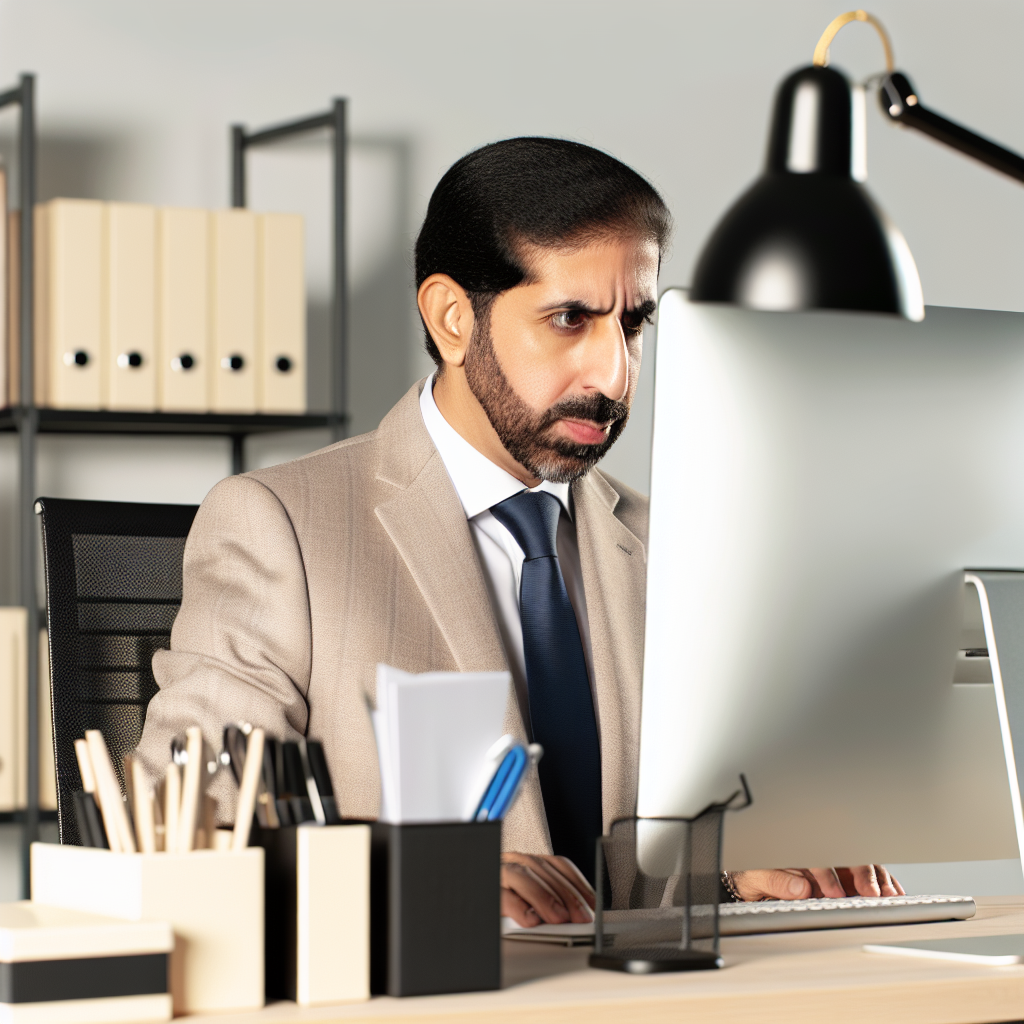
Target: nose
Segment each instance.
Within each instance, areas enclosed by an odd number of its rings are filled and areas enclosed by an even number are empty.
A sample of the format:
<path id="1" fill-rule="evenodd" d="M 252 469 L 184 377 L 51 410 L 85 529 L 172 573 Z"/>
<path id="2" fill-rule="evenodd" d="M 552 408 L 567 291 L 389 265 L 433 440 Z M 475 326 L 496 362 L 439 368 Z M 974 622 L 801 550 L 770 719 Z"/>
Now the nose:
<path id="1" fill-rule="evenodd" d="M 582 384 L 585 391 L 598 390 L 611 400 L 618 401 L 624 399 L 627 393 L 629 384 L 629 362 L 625 336 L 617 315 L 599 317 L 584 347 L 582 371 Z"/>

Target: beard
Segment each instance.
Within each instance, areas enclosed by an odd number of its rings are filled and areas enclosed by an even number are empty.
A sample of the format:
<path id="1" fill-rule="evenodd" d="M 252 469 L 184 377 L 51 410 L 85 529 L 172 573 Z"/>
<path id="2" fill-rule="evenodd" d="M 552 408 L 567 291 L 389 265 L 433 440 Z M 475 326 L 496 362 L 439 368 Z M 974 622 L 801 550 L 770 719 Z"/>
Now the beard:
<path id="1" fill-rule="evenodd" d="M 468 386 L 483 408 L 503 445 L 516 461 L 536 477 L 549 482 L 570 483 L 582 477 L 600 461 L 619 437 L 627 422 L 630 408 L 629 401 L 615 401 L 600 393 L 592 396 L 576 396 L 561 400 L 542 413 L 535 413 L 517 394 L 505 376 L 493 348 L 489 307 L 477 316 L 465 362 L 465 372 Z M 586 420 L 598 424 L 611 423 L 606 440 L 598 444 L 579 444 L 555 433 L 555 423 L 564 418 Z"/>

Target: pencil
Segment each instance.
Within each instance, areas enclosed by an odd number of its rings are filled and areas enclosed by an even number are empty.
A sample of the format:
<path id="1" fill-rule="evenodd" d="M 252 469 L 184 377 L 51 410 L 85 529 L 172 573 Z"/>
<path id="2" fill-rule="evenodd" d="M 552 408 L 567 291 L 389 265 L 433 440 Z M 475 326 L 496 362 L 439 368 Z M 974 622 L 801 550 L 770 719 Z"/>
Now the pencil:
<path id="1" fill-rule="evenodd" d="M 202 749 L 203 739 L 201 729 L 197 726 L 191 726 L 186 731 L 187 742 L 186 747 L 187 757 L 182 788 L 181 807 L 178 829 L 178 852 L 185 853 L 193 851 L 201 795 Z"/>
<path id="2" fill-rule="evenodd" d="M 165 834 L 165 851 L 169 853 L 178 853 L 178 826 L 180 815 L 181 793 L 181 776 L 179 766 L 173 763 L 167 765 L 165 777 L 165 810 L 164 814 Z"/>
<path id="3" fill-rule="evenodd" d="M 112 851 L 114 847 L 115 835 L 119 848 L 116 852 L 136 853 L 135 842 L 121 795 L 121 791 L 114 772 L 105 740 L 99 730 L 87 730 L 85 736 L 101 805 L 101 811 Z"/>
<path id="4" fill-rule="evenodd" d="M 138 845 L 143 853 L 156 853 L 156 837 L 153 793 L 141 764 L 137 758 L 132 758 L 131 769 L 133 778 L 134 816 Z"/>
<path id="5" fill-rule="evenodd" d="M 236 817 L 232 841 L 232 850 L 239 853 L 248 847 L 249 838 L 263 763 L 264 731 L 259 728 L 254 728 L 248 738 L 246 756 L 242 779 L 239 789 Z"/>

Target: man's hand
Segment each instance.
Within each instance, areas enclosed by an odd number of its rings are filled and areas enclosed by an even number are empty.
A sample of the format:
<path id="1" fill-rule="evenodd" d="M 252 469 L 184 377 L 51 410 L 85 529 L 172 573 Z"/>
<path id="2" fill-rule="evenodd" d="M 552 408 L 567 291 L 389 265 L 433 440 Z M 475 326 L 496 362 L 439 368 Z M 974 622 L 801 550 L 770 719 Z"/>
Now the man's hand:
<path id="1" fill-rule="evenodd" d="M 501 914 L 510 917 L 521 927 L 531 927 L 539 924 L 588 923 L 594 920 L 595 894 L 587 880 L 571 861 L 561 856 L 506 853 L 502 855 L 501 882 Z"/>
<path id="2" fill-rule="evenodd" d="M 859 896 L 872 897 L 906 895 L 901 885 L 882 865 L 863 865 L 849 868 L 751 870 L 731 873 L 733 883 L 739 895 L 746 901 L 754 901 L 775 899 L 788 900 L 828 897 Z"/>

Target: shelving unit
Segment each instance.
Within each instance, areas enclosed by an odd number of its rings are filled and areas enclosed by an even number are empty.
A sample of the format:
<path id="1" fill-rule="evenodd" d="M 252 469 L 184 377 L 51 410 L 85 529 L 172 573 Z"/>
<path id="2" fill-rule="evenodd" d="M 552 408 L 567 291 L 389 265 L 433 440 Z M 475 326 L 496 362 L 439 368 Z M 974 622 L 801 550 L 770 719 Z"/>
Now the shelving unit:
<path id="1" fill-rule="evenodd" d="M 251 132 L 241 125 L 231 125 L 231 201 L 237 208 L 245 205 L 246 181 L 245 150 L 294 135 L 326 128 L 333 131 L 334 187 L 333 292 L 331 338 L 331 400 L 328 412 L 301 415 L 145 413 L 41 408 L 34 405 L 34 217 L 22 215 L 19 242 L 19 394 L 23 400 L 18 406 L 0 410 L 0 432 L 17 432 L 19 469 L 17 504 L 18 602 L 27 609 L 29 638 L 38 636 L 41 621 L 40 596 L 37 592 L 37 554 L 35 513 L 37 438 L 40 433 L 80 434 L 215 435 L 232 439 L 232 472 L 244 471 L 244 440 L 249 435 L 328 427 L 336 440 L 343 437 L 347 421 L 347 265 L 346 260 L 347 100 L 334 99 L 330 112 Z M 25 811 L 0 816 L 0 821 L 19 821 L 22 825 L 22 885 L 27 897 L 29 881 L 29 846 L 38 836 L 40 820 L 52 818 L 52 814 L 41 815 L 39 804 L 39 644 L 27 643 L 27 799 Z M 37 140 L 35 106 L 35 75 L 22 74 L 17 85 L 0 94 L 0 111 L 13 105 L 19 108 L 18 155 L 18 206 L 21 211 L 33 211 L 36 204 Z"/>

